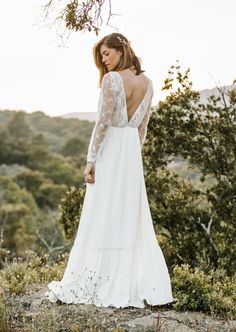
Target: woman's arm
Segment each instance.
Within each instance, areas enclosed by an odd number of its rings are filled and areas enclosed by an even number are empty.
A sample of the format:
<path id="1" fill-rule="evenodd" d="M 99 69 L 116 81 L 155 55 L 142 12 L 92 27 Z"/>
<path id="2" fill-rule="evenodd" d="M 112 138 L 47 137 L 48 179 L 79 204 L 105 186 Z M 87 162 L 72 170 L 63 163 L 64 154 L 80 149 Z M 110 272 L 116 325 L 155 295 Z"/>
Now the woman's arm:
<path id="1" fill-rule="evenodd" d="M 89 145 L 87 156 L 87 162 L 95 162 L 96 160 L 97 154 L 105 138 L 106 134 L 108 130 L 111 125 L 111 121 L 115 102 L 115 96 L 113 84 L 113 79 L 111 73 L 106 73 L 103 78 L 101 91 L 99 100 L 98 111 L 98 118 L 93 129 Z"/>
<path id="2" fill-rule="evenodd" d="M 152 98 L 153 94 L 152 94 L 147 110 L 147 111 L 139 127 L 138 128 L 140 140 L 141 147 L 142 149 L 143 144 L 144 144 L 147 132 L 147 128 L 151 113 L 151 108 Z"/>
<path id="3" fill-rule="evenodd" d="M 106 73 L 103 78 L 101 90 L 98 107 L 98 117 L 94 126 L 90 140 L 87 156 L 87 164 L 84 173 L 85 181 L 90 183 L 94 183 L 95 171 L 95 164 L 98 152 L 99 152 L 108 130 L 111 125 L 111 121 L 115 102 L 115 94 L 114 90 L 113 79 L 111 73 Z"/>

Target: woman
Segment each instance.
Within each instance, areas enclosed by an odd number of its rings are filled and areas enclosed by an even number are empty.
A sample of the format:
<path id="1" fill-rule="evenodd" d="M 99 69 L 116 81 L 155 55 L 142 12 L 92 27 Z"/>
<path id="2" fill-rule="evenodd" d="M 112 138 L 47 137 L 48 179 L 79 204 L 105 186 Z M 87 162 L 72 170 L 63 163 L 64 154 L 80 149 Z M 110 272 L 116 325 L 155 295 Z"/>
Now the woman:
<path id="1" fill-rule="evenodd" d="M 153 91 L 152 82 L 143 74 L 139 59 L 135 54 L 126 37 L 118 33 L 112 33 L 99 41 L 94 48 L 94 55 L 95 63 L 99 70 L 101 91 L 98 108 L 98 117 L 92 133 L 87 156 L 87 165 L 84 172 L 84 176 L 86 183 L 86 192 L 78 230 L 63 278 L 60 282 L 53 281 L 49 285 L 48 297 L 53 302 L 59 300 L 66 303 L 86 303 L 105 307 L 112 306 L 118 308 L 132 306 L 141 308 L 145 307 L 144 300 L 151 305 L 165 304 L 173 301 L 169 276 L 163 254 L 158 244 L 154 230 L 148 202 L 143 172 L 141 149 L 145 139 L 148 121 L 150 116 Z"/>

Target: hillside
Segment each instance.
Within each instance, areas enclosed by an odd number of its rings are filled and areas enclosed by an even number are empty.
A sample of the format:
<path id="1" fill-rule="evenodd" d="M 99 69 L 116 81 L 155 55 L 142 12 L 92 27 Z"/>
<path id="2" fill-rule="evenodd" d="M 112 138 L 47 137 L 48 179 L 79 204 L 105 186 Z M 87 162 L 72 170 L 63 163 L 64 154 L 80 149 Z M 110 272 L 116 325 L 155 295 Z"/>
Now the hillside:
<path id="1" fill-rule="evenodd" d="M 31 114 L 21 111 L 0 111 L 0 203 L 0 262 L 3 257 L 1 253 L 2 237 L 4 238 L 4 246 L 8 248 L 9 254 L 8 258 L 21 255 L 22 257 L 27 248 L 40 252 L 55 250 L 50 247 L 62 248 L 66 245 L 63 235 L 56 222 L 59 214 L 59 203 L 70 186 L 84 186 L 83 172 L 86 160 L 87 147 L 93 124 L 87 121 L 82 121 L 74 119 L 63 119 L 59 117 L 52 118 L 41 112 Z"/>
<path id="2" fill-rule="evenodd" d="M 93 122 L 96 120 L 97 112 L 77 112 L 73 113 L 69 113 L 64 115 L 61 115 L 62 118 L 67 119 L 73 119 L 71 118 L 82 120 L 86 120 L 92 122 Z M 207 102 L 207 97 L 208 99 L 211 95 L 220 96 L 220 95 L 219 91 L 217 87 L 213 87 L 215 88 L 201 90 L 199 91 L 200 93 L 200 102 L 204 104 L 208 103 Z M 233 84 L 229 86 L 222 87 L 224 88 L 226 92 L 233 88 Z M 226 97 L 226 103 L 228 100 L 227 95 Z"/>
<path id="3" fill-rule="evenodd" d="M 69 113 L 61 116 L 62 118 L 67 119 L 75 118 L 81 120 L 86 120 L 92 122 L 94 122 L 96 120 L 97 112 L 79 112 L 75 113 Z"/>
<path id="4" fill-rule="evenodd" d="M 215 88 L 207 89 L 206 89 L 199 91 L 200 93 L 200 102 L 204 104 L 206 104 L 209 97 L 213 95 L 216 96 L 220 96 L 220 93 L 217 87 L 213 87 Z M 228 86 L 226 86 L 222 87 L 223 91 L 226 93 L 234 88 L 236 88 L 232 85 Z M 228 98 L 226 94 L 225 96 L 225 100 L 227 104 L 228 101 Z M 222 105 L 222 102 L 219 103 Z"/>
<path id="5" fill-rule="evenodd" d="M 101 308 L 83 305 L 51 304 L 44 296 L 46 286 L 50 281 L 61 279 L 78 224 L 86 187 L 83 178 L 87 147 L 93 126 L 92 122 L 73 118 L 49 117 L 40 111 L 30 114 L 20 111 L 0 111 L 0 296 L 0 332 L 19 331 L 86 331 L 91 332 L 178 331 L 235 332 L 235 271 L 234 267 L 235 213 L 233 197 L 235 196 L 235 158 L 227 158 L 235 155 L 235 125 L 228 117 L 235 111 L 234 105 L 227 113 L 224 107 L 217 109 L 220 117 L 211 114 L 209 104 L 209 117 L 200 121 L 192 115 L 186 123 L 186 104 L 193 99 L 186 93 L 181 113 L 165 104 L 166 108 L 154 113 L 150 122 L 149 131 L 143 152 L 144 167 L 148 196 L 155 232 L 169 267 L 175 302 L 170 306 L 149 308 L 145 302 L 145 308 L 138 309 L 130 307 L 125 309 Z M 199 138 L 199 133 L 210 140 L 201 140 L 199 145 L 194 145 Z M 175 156 L 174 160 L 166 166 L 166 158 Z M 189 169 L 189 156 L 193 167 Z M 222 123 L 227 124 L 222 131 Z M 210 152 L 213 144 L 214 153 Z M 223 149 L 227 142 L 227 150 Z M 221 167 L 227 164 L 228 168 Z"/>
<path id="6" fill-rule="evenodd" d="M 68 141 L 75 138 L 81 141 L 82 145 L 87 146 L 91 133 L 94 124 L 86 120 L 58 117 L 50 117 L 42 112 L 38 111 L 33 113 L 29 113 L 23 112 L 25 121 L 31 131 L 36 135 L 41 134 L 52 151 L 56 152 L 60 152 L 65 145 Z M 0 110 L 0 121 L 1 127 L 6 126 L 14 117 L 17 113 L 17 111 L 11 110 Z"/>

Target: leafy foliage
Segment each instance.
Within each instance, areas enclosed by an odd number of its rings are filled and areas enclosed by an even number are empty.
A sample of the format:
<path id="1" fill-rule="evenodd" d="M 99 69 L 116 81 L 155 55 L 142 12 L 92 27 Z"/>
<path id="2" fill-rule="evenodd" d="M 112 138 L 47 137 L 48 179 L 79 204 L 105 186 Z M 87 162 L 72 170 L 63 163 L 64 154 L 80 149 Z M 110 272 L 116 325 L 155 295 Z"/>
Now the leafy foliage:
<path id="1" fill-rule="evenodd" d="M 72 187 L 66 192 L 66 196 L 61 201 L 60 207 L 61 211 L 61 215 L 59 221 L 63 228 L 66 238 L 69 239 L 73 238 L 77 230 L 79 223 L 84 198 L 85 194 L 85 186 L 82 187 L 78 189 L 74 187 Z"/>
<path id="2" fill-rule="evenodd" d="M 13 180 L 6 177 L 0 177 L 0 195 L 1 199 L 0 210 L 0 229 L 3 231 L 4 245 L 9 249 L 15 254 L 22 254 L 26 249 L 30 247 L 33 249 L 35 249 L 33 244 L 35 239 L 35 229 L 34 216 L 37 215 L 38 211 L 37 207 L 31 194 L 24 190 L 19 187 Z"/>
<path id="3" fill-rule="evenodd" d="M 0 197 L 1 201 L 0 208 L 0 229 L 3 233 L 4 242 L 1 247 L 1 263 L 4 259 L 6 253 L 9 249 L 12 255 L 23 255 L 27 247 L 38 251 L 54 253 L 64 246 L 59 230 L 53 221 L 58 218 L 59 211 L 58 206 L 68 187 L 83 184 L 83 178 L 82 174 L 85 164 L 85 151 L 92 127 L 92 123 L 73 119 L 53 118 L 46 116 L 41 112 L 36 112 L 32 114 L 28 114 L 22 111 L 17 112 L 11 111 L 1 111 L 0 116 L 1 123 L 0 128 L 0 174 L 5 176 L 0 178 Z M 54 219 L 49 221 L 46 215 Z"/>
<path id="4" fill-rule="evenodd" d="M 17 134 L 17 139 L 25 136 L 28 132 L 30 133 L 29 138 L 24 141 L 30 140 L 32 145 L 47 148 L 51 152 L 60 153 L 67 142 L 73 139 L 79 139 L 83 144 L 82 149 L 80 149 L 80 153 L 85 154 L 86 150 L 92 130 L 93 123 L 85 120 L 71 119 L 65 119 L 61 117 L 51 117 L 46 115 L 42 112 L 36 112 L 29 114 L 22 111 L 14 111 L 2 110 L 0 113 L 0 134 L 4 141 L 0 140 L 0 148 L 7 147 L 12 136 L 8 129 L 11 122 L 15 122 L 16 126 L 24 128 L 26 132 L 20 131 L 23 136 Z M 8 144 L 2 144 L 7 140 Z M 17 115 L 21 112 L 21 116 Z"/>
<path id="5" fill-rule="evenodd" d="M 26 259 L 22 261 L 22 259 L 16 259 L 11 263 L 6 263 L 3 270 L 0 273 L 0 278 L 3 291 L 8 292 L 15 294 L 23 294 L 28 291 L 31 284 L 38 283 L 44 283 L 53 279 L 57 279 L 62 277 L 62 272 L 65 267 L 66 260 L 64 255 L 63 257 L 64 259 L 50 266 L 47 262 L 48 257 L 46 256 L 40 257 L 32 251 L 26 251 Z"/>
<path id="6" fill-rule="evenodd" d="M 215 260 L 215 247 L 209 243 L 209 236 L 196 221 L 197 217 L 207 221 L 208 215 L 204 208 L 203 199 L 199 190 L 196 190 L 190 182 L 182 179 L 174 173 L 163 166 L 159 168 L 156 174 L 152 173 L 146 174 L 147 189 L 152 215 L 157 233 L 169 265 L 172 265 L 187 262 L 194 266 L 198 266 L 201 257 L 209 256 L 214 263 Z M 209 262 L 206 259 L 206 266 Z M 152 179 L 155 178 L 155 183 Z"/>
<path id="7" fill-rule="evenodd" d="M 69 0 L 60 7 L 60 1 L 51 0 L 46 3 L 44 9 L 46 18 L 48 18 L 49 14 L 52 10 L 60 13 L 54 15 L 52 16 L 56 16 L 56 20 L 60 20 L 60 23 L 64 23 L 65 27 L 68 31 L 82 31 L 95 32 L 97 36 L 103 23 L 103 19 L 101 13 L 105 2 L 109 2 L 109 15 L 107 21 L 107 25 L 109 21 L 111 15 L 111 0 L 87 0 L 81 3 L 77 0 Z"/>
<path id="8" fill-rule="evenodd" d="M 62 155 L 67 156 L 74 156 L 79 155 L 80 151 L 85 151 L 86 147 L 86 146 L 85 142 L 78 138 L 72 138 L 74 139 L 69 139 L 64 146 L 61 151 Z"/>
<path id="9" fill-rule="evenodd" d="M 176 310 L 191 310 L 207 312 L 213 315 L 218 315 L 229 318 L 235 318 L 236 314 L 235 301 L 236 301 L 235 276 L 231 278 L 227 276 L 225 270 L 221 269 L 211 270 L 206 274 L 198 268 L 192 268 L 187 264 L 174 267 L 172 273 L 172 283 L 174 291 L 174 295 L 177 300 L 174 306 Z"/>
<path id="10" fill-rule="evenodd" d="M 236 164 L 235 160 L 236 154 L 236 122 L 235 89 L 228 93 L 229 102 L 227 106 L 223 91 L 221 97 L 223 104 L 219 104 L 220 99 L 214 96 L 210 97 L 206 105 L 199 103 L 199 93 L 192 90 L 192 83 L 189 78 L 189 70 L 182 74 L 179 64 L 171 67 L 163 89 L 167 90 L 172 89 L 175 83 L 177 89 L 169 94 L 164 101 L 160 102 L 156 110 L 152 115 L 149 124 L 147 139 L 144 149 L 144 164 L 146 181 L 154 222 L 162 227 L 163 234 L 168 234 L 168 248 L 171 260 L 174 264 L 187 263 L 193 266 L 203 264 L 204 270 L 214 266 L 220 266 L 226 268 L 229 274 L 235 269 L 236 205 Z M 181 182 L 176 177 L 163 169 L 175 158 L 181 158 L 188 161 L 190 167 L 196 167 L 202 174 L 201 181 L 205 182 L 205 177 L 210 175 L 214 181 L 207 187 L 206 191 L 197 190 L 185 182 Z M 162 165 L 161 174 L 158 170 Z"/>

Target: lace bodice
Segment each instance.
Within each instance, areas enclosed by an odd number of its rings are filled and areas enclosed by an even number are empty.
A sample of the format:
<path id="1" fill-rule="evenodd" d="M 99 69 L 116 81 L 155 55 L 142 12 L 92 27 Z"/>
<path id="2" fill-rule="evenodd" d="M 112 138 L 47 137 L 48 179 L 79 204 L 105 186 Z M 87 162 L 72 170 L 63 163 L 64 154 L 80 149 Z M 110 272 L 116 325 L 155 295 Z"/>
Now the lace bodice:
<path id="1" fill-rule="evenodd" d="M 151 104 L 153 93 L 152 81 L 149 80 L 147 91 L 143 99 L 129 121 L 128 118 L 125 91 L 121 76 L 117 71 L 112 71 L 105 74 L 103 78 L 100 96 L 98 106 L 98 111 L 97 118 L 91 137 L 88 150 L 87 159 L 88 162 L 95 162 L 98 152 L 101 147 L 107 132 L 110 126 L 119 127 L 123 127 L 128 126 L 133 127 L 137 127 L 139 133 L 141 148 L 143 144 L 146 136 L 148 122 L 151 111 Z"/>

